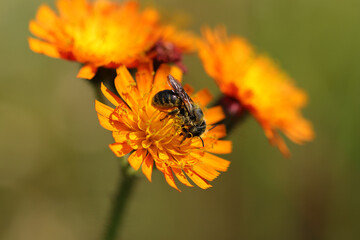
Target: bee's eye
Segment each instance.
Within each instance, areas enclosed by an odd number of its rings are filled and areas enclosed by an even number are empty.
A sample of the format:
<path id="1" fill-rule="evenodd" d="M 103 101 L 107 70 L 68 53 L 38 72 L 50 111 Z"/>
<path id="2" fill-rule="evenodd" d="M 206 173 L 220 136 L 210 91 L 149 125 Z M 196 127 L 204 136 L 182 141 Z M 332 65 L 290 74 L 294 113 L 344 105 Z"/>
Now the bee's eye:
<path id="1" fill-rule="evenodd" d="M 202 118 L 203 114 L 202 110 L 200 108 L 196 108 L 194 111 L 194 116 L 195 114 L 196 119 L 198 119 L 198 120 Z"/>

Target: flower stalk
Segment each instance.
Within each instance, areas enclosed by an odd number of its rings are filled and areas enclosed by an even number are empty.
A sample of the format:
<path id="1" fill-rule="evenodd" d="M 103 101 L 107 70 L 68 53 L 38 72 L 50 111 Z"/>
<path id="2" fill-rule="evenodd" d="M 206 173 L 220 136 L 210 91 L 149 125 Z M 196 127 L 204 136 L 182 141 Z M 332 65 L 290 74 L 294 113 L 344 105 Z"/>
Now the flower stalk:
<path id="1" fill-rule="evenodd" d="M 122 177 L 120 178 L 114 199 L 113 205 L 111 209 L 107 227 L 106 227 L 104 236 L 104 240 L 112 240 L 117 239 L 118 232 L 121 230 L 122 224 L 126 209 L 127 204 L 133 190 L 133 187 L 135 183 L 136 178 L 135 171 L 131 168 L 127 162 L 128 154 L 123 159 L 124 161 L 120 168 Z"/>
<path id="2" fill-rule="evenodd" d="M 87 82 L 92 86 L 95 96 L 96 99 L 102 102 L 106 101 L 105 100 L 104 96 L 101 91 L 101 83 L 105 83 L 112 90 L 116 89 L 115 88 L 114 84 L 114 80 L 116 76 L 116 71 L 115 69 L 105 68 L 99 68 L 97 72 L 94 77 L 90 80 Z"/>
<path id="3" fill-rule="evenodd" d="M 123 219 L 125 214 L 125 210 L 128 202 L 130 198 L 136 178 L 135 174 L 136 172 L 129 165 L 128 161 L 129 153 L 122 158 L 120 166 L 120 175 L 116 192 L 113 198 L 113 204 L 110 210 L 108 223 L 105 230 L 104 235 L 104 240 L 112 240 L 117 239 L 118 233 L 121 228 Z M 103 68 L 99 68 L 95 76 L 89 82 L 93 88 L 96 99 L 103 102 L 105 100 L 104 96 L 101 91 L 101 84 L 106 83 L 111 89 L 115 89 L 114 82 L 116 75 L 116 71 L 113 69 Z"/>

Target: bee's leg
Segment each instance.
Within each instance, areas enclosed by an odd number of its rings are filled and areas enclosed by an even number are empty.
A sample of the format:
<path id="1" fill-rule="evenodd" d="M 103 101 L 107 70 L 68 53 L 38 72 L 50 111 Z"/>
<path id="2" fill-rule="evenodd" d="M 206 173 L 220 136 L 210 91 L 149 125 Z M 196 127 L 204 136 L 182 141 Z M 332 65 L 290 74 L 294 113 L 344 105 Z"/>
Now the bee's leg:
<path id="1" fill-rule="evenodd" d="M 202 142 L 202 146 L 204 147 L 204 143 L 203 139 L 199 136 L 199 137 Z"/>
<path id="2" fill-rule="evenodd" d="M 169 112 L 167 112 L 167 115 L 163 118 L 159 120 L 162 121 L 168 117 L 176 115 L 180 113 L 180 110 L 177 108 L 175 108 L 175 109 Z"/>
<path id="3" fill-rule="evenodd" d="M 183 129 L 183 138 L 180 143 L 182 144 L 186 138 L 192 138 L 192 134 L 188 132 L 188 131 Z"/>
<path id="4" fill-rule="evenodd" d="M 180 143 L 181 145 L 183 143 L 187 136 L 185 133 Z"/>
<path id="5" fill-rule="evenodd" d="M 210 131 L 222 123 L 220 121 L 219 123 L 213 124 L 211 128 L 206 131 Z"/>

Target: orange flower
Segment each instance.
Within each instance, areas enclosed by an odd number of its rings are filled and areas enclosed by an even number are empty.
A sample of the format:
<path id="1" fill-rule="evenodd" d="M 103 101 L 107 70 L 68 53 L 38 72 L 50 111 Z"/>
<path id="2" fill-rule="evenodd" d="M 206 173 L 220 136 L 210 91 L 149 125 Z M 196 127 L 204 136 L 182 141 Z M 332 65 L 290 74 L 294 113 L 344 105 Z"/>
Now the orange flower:
<path id="1" fill-rule="evenodd" d="M 312 127 L 310 122 L 303 118 L 299 110 L 306 104 L 307 97 L 305 92 L 295 87 L 292 79 L 278 68 L 268 56 L 256 55 L 252 47 L 242 38 L 236 36 L 228 38 L 224 29 L 218 29 L 214 31 L 206 28 L 203 30 L 204 40 L 199 43 L 199 55 L 208 74 L 215 79 L 220 88 L 223 93 L 236 99 L 256 118 L 263 128 L 267 136 L 272 144 L 276 145 L 285 156 L 289 156 L 289 151 L 283 140 L 279 135 L 278 130 L 282 131 L 289 139 L 296 143 L 301 144 L 314 138 Z"/>
<path id="2" fill-rule="evenodd" d="M 141 65 L 138 69 L 135 81 L 124 65 L 117 69 L 117 76 L 115 80 L 115 86 L 123 101 L 102 84 L 101 89 L 104 95 L 116 108 L 112 108 L 96 100 L 95 104 L 100 124 L 106 129 L 112 131 L 115 143 L 109 145 L 114 154 L 119 157 L 129 154 L 128 163 L 136 170 L 141 169 L 145 176 L 151 181 L 153 164 L 163 173 L 168 184 L 172 187 L 180 191 L 177 187 L 174 180 L 174 174 L 179 181 L 187 186 L 192 186 L 187 177 L 191 179 L 195 184 L 204 189 L 211 187 L 208 181 L 212 181 L 219 175 L 219 171 L 226 171 L 229 165 L 228 161 L 211 154 L 216 153 L 225 154 L 231 152 L 231 142 L 218 139 L 226 135 L 224 125 L 219 125 L 210 130 L 212 124 L 217 123 L 225 117 L 220 106 L 207 109 L 203 108 L 213 98 L 207 90 L 201 90 L 191 98 L 202 107 L 204 112 L 208 130 L 201 136 L 204 142 L 204 148 L 199 137 L 186 138 L 182 143 L 181 124 L 176 117 L 166 117 L 166 113 L 160 111 L 152 106 L 152 98 L 159 91 L 170 88 L 167 82 L 167 76 L 170 74 L 180 81 L 182 72 L 175 66 L 161 65 L 154 77 L 151 65 Z M 190 95 L 193 91 L 187 86 L 187 91 Z"/>
<path id="3" fill-rule="evenodd" d="M 122 3 L 116 3 L 103 0 L 97 0 L 93 2 L 88 2 L 85 0 L 57 0 L 57 6 L 59 14 L 57 14 L 46 5 L 42 5 L 39 9 L 36 16 L 36 20 L 31 21 L 29 27 L 32 34 L 39 39 L 29 38 L 29 44 L 32 51 L 53 57 L 76 61 L 85 64 L 79 72 L 78 77 L 89 79 L 93 78 L 96 72 L 98 67 L 116 68 L 123 64 L 129 67 L 136 67 L 139 63 L 155 57 L 152 50 L 157 42 L 162 41 L 167 41 L 167 32 L 166 27 L 161 26 L 159 21 L 158 14 L 154 9 L 147 8 L 143 11 L 139 11 L 137 2 L 129 1 Z M 190 51 L 192 50 L 182 44 L 181 36 L 186 36 L 182 34 L 175 39 L 173 45 L 182 50 L 181 53 Z"/>

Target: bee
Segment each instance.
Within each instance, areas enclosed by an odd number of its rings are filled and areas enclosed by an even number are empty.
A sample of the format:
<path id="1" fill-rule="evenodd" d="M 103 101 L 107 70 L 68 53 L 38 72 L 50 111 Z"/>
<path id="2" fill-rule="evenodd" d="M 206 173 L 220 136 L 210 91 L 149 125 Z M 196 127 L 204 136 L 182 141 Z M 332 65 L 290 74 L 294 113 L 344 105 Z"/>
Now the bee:
<path id="1" fill-rule="evenodd" d="M 204 147 L 204 142 L 201 136 L 206 130 L 206 123 L 204 118 L 204 114 L 199 105 L 193 102 L 193 101 L 189 96 L 181 85 L 173 76 L 169 74 L 167 78 L 168 78 L 168 82 L 172 89 L 173 90 L 164 90 L 159 92 L 153 97 L 152 102 L 153 106 L 161 111 L 167 111 L 167 116 L 165 117 L 173 116 L 177 117 L 181 123 L 183 137 L 182 142 L 187 138 L 195 137 L 198 136 L 201 140 Z"/>

